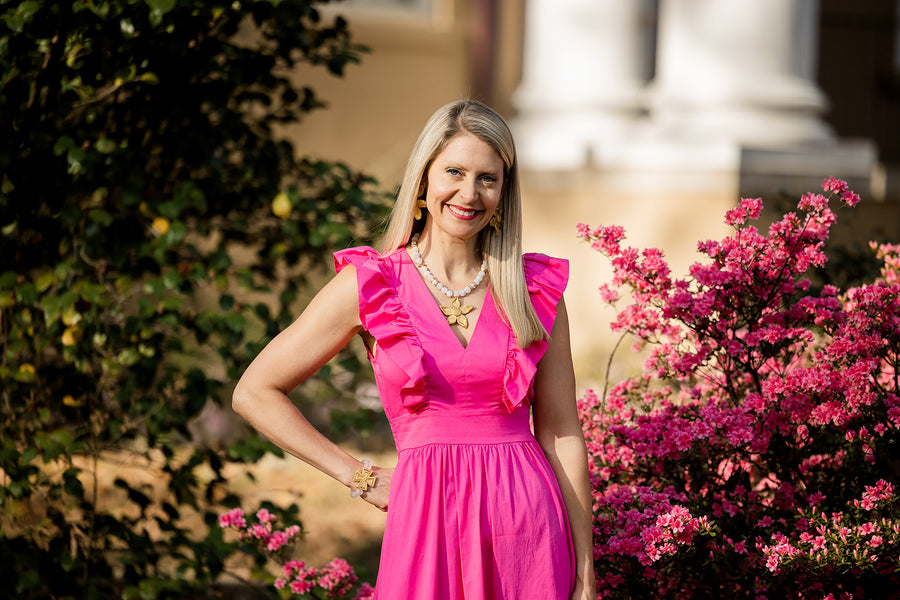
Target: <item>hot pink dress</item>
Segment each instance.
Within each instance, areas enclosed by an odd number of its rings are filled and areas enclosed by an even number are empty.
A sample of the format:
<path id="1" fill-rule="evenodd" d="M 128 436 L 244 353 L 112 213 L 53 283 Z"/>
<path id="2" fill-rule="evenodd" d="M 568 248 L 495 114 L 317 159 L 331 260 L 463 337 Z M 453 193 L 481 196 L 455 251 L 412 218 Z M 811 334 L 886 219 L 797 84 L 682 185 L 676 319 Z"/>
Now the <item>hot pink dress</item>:
<path id="1" fill-rule="evenodd" d="M 393 477 L 375 596 L 377 600 L 567 600 L 574 585 L 574 553 L 566 512 L 555 475 L 530 429 L 529 412 L 537 363 L 548 347 L 544 341 L 520 350 L 510 329 L 497 312 L 489 288 L 468 347 L 463 348 L 404 248 L 383 257 L 369 247 L 347 249 L 334 254 L 337 271 L 349 264 L 356 267 L 359 290 L 360 316 L 363 326 L 377 341 L 375 356 L 370 355 L 383 405 L 399 452 Z M 524 267 L 530 297 L 542 323 L 550 332 L 568 276 L 568 262 L 539 254 L 525 254 Z"/>

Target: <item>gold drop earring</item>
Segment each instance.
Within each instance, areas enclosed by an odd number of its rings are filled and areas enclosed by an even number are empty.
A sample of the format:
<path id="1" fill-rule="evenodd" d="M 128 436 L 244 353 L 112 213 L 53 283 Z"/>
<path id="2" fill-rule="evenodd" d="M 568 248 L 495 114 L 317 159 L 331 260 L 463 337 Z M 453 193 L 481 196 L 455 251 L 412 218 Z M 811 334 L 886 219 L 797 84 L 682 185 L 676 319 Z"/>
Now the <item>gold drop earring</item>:
<path id="1" fill-rule="evenodd" d="M 502 210 L 498 207 L 495 211 L 489 223 L 489 225 L 493 227 L 496 233 L 499 234 L 501 230 L 502 226 Z"/>
<path id="2" fill-rule="evenodd" d="M 417 221 L 422 219 L 423 213 L 422 209 L 426 208 L 427 204 L 425 197 L 427 189 L 424 183 L 420 183 L 417 194 L 417 198 L 415 208 L 415 213 L 414 217 Z"/>

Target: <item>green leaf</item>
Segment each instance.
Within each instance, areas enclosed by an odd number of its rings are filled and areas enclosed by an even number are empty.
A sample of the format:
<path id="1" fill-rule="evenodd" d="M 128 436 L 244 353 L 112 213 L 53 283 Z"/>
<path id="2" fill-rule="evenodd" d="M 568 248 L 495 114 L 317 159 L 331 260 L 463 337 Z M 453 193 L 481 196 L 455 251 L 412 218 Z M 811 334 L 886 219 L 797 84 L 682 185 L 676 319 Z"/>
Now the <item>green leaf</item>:
<path id="1" fill-rule="evenodd" d="M 54 145 L 53 149 L 54 155 L 61 156 L 66 153 L 76 145 L 74 141 L 70 136 L 64 135 L 59 137 Z"/>
<path id="2" fill-rule="evenodd" d="M 4 271 L 0 276 L 0 288 L 12 288 L 16 284 L 17 278 L 17 273 L 13 271 Z"/>
<path id="3" fill-rule="evenodd" d="M 88 218 L 93 221 L 104 227 L 108 227 L 112 224 L 114 220 L 111 214 L 102 209 L 93 209 L 88 212 Z"/>
<path id="4" fill-rule="evenodd" d="M 246 320 L 244 316 L 239 313 L 233 312 L 229 312 L 225 317 L 225 322 L 230 329 L 235 332 L 242 332 L 244 329 L 246 324 Z"/>
<path id="5" fill-rule="evenodd" d="M 20 464 L 25 465 L 29 464 L 36 458 L 38 454 L 38 450 L 34 446 L 30 446 L 25 448 L 20 457 L 19 462 Z"/>
<path id="6" fill-rule="evenodd" d="M 181 296 L 170 296 L 165 298 L 160 302 L 159 306 L 162 310 L 169 311 L 176 311 L 181 309 L 185 304 L 185 298 Z"/>
<path id="7" fill-rule="evenodd" d="M 118 145 L 112 140 L 108 138 L 104 137 L 97 140 L 95 144 L 97 151 L 103 154 L 108 154 L 114 152 L 117 148 Z"/>
<path id="8" fill-rule="evenodd" d="M 271 312 L 268 306 L 264 303 L 258 303 L 254 305 L 254 312 L 259 319 L 264 322 L 267 322 L 271 320 Z"/>
<path id="9" fill-rule="evenodd" d="M 82 482 L 78 479 L 78 474 L 81 470 L 76 467 L 69 467 L 63 474 L 64 484 L 64 488 L 67 493 L 73 496 L 80 498 L 84 498 L 84 488 Z"/>
<path id="10" fill-rule="evenodd" d="M 222 271 L 228 268 L 231 264 L 231 259 L 228 254 L 222 251 L 216 251 L 209 256 L 209 268 L 218 271 Z"/>
<path id="11" fill-rule="evenodd" d="M 37 278 L 35 282 L 35 286 L 38 293 L 42 293 L 52 286 L 55 282 L 55 275 L 53 271 L 46 271 Z"/>
<path id="12" fill-rule="evenodd" d="M 150 8 L 150 23 L 155 27 L 161 24 L 163 16 L 175 7 L 175 0 L 145 0 Z"/>
<path id="13" fill-rule="evenodd" d="M 35 286 L 31 283 L 25 283 L 15 287 L 15 293 L 17 301 L 26 305 L 33 305 L 37 303 L 38 298 Z"/>
<path id="14" fill-rule="evenodd" d="M 100 2 L 96 3 L 92 1 L 87 2 L 88 7 L 93 13 L 101 18 L 106 18 L 109 12 L 110 8 L 109 2 L 105 1 Z"/>
<path id="15" fill-rule="evenodd" d="M 7 13 L 2 18 L 13 32 L 18 33 L 22 31 L 27 24 L 29 24 L 33 17 L 40 9 L 40 2 L 29 0 L 28 1 L 20 2 L 15 12 L 11 14 Z"/>
<path id="16" fill-rule="evenodd" d="M 235 304 L 235 299 L 232 295 L 228 294 L 224 294 L 219 297 L 219 304 L 220 308 L 225 311 L 229 311 L 233 309 Z"/>
<path id="17" fill-rule="evenodd" d="M 147 0 L 147 3 L 151 10 L 157 11 L 164 14 L 174 9 L 177 0 Z"/>

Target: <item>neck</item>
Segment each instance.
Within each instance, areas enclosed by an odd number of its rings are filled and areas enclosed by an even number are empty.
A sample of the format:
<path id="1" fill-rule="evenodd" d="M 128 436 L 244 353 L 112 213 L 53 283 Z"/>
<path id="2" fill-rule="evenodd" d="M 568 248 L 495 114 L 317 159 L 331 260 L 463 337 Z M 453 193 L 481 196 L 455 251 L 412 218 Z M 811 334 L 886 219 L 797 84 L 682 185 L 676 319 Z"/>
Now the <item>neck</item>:
<path id="1" fill-rule="evenodd" d="M 482 258 L 478 249 L 478 238 L 464 239 L 456 238 L 434 232 L 427 222 L 425 227 L 418 240 L 419 251 L 434 274 L 450 283 L 456 281 L 471 280 L 472 274 L 481 268 Z"/>

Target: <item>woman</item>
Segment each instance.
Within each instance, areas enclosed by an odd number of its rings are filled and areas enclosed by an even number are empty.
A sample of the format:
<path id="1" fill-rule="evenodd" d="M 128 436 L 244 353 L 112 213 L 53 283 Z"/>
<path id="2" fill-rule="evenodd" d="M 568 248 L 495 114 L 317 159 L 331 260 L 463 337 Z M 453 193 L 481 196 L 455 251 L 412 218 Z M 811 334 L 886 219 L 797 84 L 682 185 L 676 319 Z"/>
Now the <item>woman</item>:
<path id="1" fill-rule="evenodd" d="M 567 262 L 542 255 L 522 255 L 518 169 L 512 135 L 501 117 L 481 103 L 458 100 L 439 109 L 426 124 L 413 149 L 380 254 L 371 248 L 352 248 L 334 254 L 338 272 L 294 322 L 262 351 L 243 375 L 234 392 L 233 407 L 272 442 L 339 481 L 388 514 L 376 591 L 378 600 L 595 599 L 592 556 L 591 501 L 585 444 L 577 417 L 567 318 L 562 295 L 568 276 Z M 396 468 L 370 466 L 345 452 L 314 429 L 285 395 L 326 363 L 357 333 L 364 339 L 399 453 Z M 529 405 L 533 413 L 534 434 L 529 425 Z"/>

